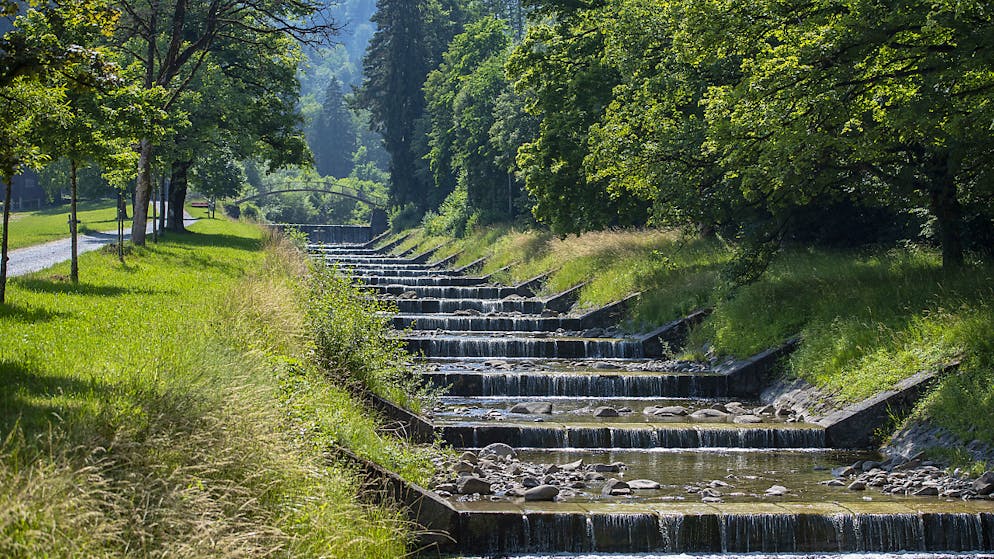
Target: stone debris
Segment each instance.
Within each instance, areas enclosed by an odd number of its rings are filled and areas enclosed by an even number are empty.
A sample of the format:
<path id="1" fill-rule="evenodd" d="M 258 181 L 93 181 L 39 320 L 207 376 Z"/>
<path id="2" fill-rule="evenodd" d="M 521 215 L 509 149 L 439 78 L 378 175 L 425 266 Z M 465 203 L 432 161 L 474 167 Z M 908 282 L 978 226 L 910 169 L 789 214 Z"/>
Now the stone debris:
<path id="1" fill-rule="evenodd" d="M 994 491 L 994 472 L 988 472 L 974 480 L 962 476 L 962 472 L 957 471 L 950 474 L 936 463 L 917 456 L 909 460 L 893 457 L 883 462 L 873 461 L 863 461 L 844 467 L 832 470 L 836 480 L 822 481 L 823 486 L 845 486 L 851 491 L 865 491 L 872 488 L 886 494 L 926 497 L 936 497 L 968 500 L 973 499 L 988 499 Z"/>
<path id="2" fill-rule="evenodd" d="M 618 496 L 631 494 L 633 489 L 644 491 L 660 489 L 660 483 L 645 479 L 632 481 L 632 486 L 620 479 L 627 467 L 624 463 L 618 462 L 607 464 L 584 464 L 582 460 L 561 464 L 539 464 L 520 461 L 515 455 L 507 451 L 511 448 L 501 443 L 493 443 L 476 454 L 464 451 L 458 458 L 440 457 L 434 461 L 439 470 L 431 486 L 439 495 L 464 500 L 477 500 L 484 496 L 492 495 L 491 499 L 510 498 L 524 498 L 530 501 L 551 501 L 561 498 L 576 496 L 585 490 L 591 490 L 603 496 Z M 613 476 L 613 485 L 605 493 L 604 486 L 612 481 L 605 481 L 605 473 Z"/>

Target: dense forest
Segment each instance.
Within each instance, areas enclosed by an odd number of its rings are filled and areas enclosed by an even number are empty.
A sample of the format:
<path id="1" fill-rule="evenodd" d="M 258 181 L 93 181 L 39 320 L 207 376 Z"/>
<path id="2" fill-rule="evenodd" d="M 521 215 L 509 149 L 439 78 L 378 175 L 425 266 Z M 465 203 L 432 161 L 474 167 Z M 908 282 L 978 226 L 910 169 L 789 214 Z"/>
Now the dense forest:
<path id="1" fill-rule="evenodd" d="M 755 274 L 784 241 L 844 246 L 905 240 L 934 242 L 947 266 L 959 266 L 967 255 L 988 252 L 994 243 L 991 213 L 994 104 L 994 16 L 984 2 L 753 1 L 577 0 L 469 3 L 443 0 L 380 1 L 374 19 L 378 26 L 365 60 L 365 81 L 356 99 L 383 137 L 390 156 L 390 190 L 396 221 L 409 226 L 421 217 L 428 228 L 458 234 L 474 223 L 532 219 L 560 235 L 616 226 L 680 226 L 729 240 L 741 249 L 742 274 Z"/>
<path id="2" fill-rule="evenodd" d="M 611 227 L 676 226 L 724 239 L 740 249 L 743 275 L 755 273 L 784 242 L 847 246 L 905 240 L 939 245 L 946 265 L 955 266 L 994 247 L 992 212 L 994 141 L 994 16 L 984 2 L 830 0 L 717 2 L 677 0 L 347 0 L 328 7 L 302 0 L 282 0 L 226 15 L 215 4 L 184 0 L 170 14 L 153 2 L 78 0 L 23 10 L 6 0 L 2 77 L 3 175 L 36 166 L 52 191 L 77 182 L 85 193 L 114 188 L 130 191 L 138 208 L 166 183 L 174 203 L 182 200 L 188 185 L 206 196 L 232 199 L 289 188 L 338 186 L 388 201 L 396 228 L 422 223 L 431 230 L 459 234 L 478 224 L 507 221 L 540 226 L 562 235 Z M 241 213 L 281 222 L 360 222 L 369 208 L 330 194 L 295 193 L 242 204 Z"/>

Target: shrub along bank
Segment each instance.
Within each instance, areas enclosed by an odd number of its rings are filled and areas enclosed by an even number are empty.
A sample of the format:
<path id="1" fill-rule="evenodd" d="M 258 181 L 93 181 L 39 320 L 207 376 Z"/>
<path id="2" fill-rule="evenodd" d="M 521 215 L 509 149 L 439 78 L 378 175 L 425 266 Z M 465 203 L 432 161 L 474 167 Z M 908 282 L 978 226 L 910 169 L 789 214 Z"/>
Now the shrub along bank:
<path id="1" fill-rule="evenodd" d="M 0 394 L 0 557 L 130 557 L 167 556 L 396 557 L 405 554 L 409 531 L 397 512 L 358 503 L 358 473 L 328 458 L 329 443 L 344 444 L 415 479 L 430 474 L 424 452 L 377 433 L 378 423 L 334 377 L 325 373 L 316 355 L 321 354 L 307 308 L 311 300 L 328 297 L 329 289 L 316 290 L 300 279 L 311 274 L 300 252 L 284 240 L 266 239 L 258 227 L 214 219 L 193 224 L 194 235 L 170 236 L 167 241 L 133 251 L 122 266 L 111 251 L 83 254 L 85 275 L 77 287 L 66 282 L 67 265 L 10 282 L 7 306 L 0 307 L 0 375 L 5 389 Z"/>
<path id="2" fill-rule="evenodd" d="M 734 254 L 717 240 L 707 240 L 673 231 L 652 230 L 599 232 L 561 238 L 531 230 L 485 227 L 460 238 L 428 235 L 417 229 L 397 249 L 423 251 L 445 243 L 437 257 L 459 253 L 456 265 L 464 265 L 484 256 L 489 257 L 478 272 L 486 274 L 511 266 L 496 277 L 507 283 L 551 272 L 545 291 L 559 291 L 585 281 L 578 305 L 590 307 L 618 300 L 635 291 L 644 293 L 627 326 L 637 331 L 678 318 L 697 308 L 712 307 L 715 313 L 693 332 L 686 351 L 697 358 L 744 357 L 774 346 L 798 334 L 803 344 L 787 361 L 785 375 L 803 378 L 847 401 L 859 401 L 921 370 L 934 370 L 954 361 L 962 361 L 957 374 L 947 377 L 917 408 L 914 417 L 927 417 L 965 439 L 994 443 L 994 272 L 992 266 L 980 264 L 943 272 L 938 251 L 915 246 L 886 250 L 844 251 L 787 248 L 758 281 L 738 287 L 725 280 Z"/>

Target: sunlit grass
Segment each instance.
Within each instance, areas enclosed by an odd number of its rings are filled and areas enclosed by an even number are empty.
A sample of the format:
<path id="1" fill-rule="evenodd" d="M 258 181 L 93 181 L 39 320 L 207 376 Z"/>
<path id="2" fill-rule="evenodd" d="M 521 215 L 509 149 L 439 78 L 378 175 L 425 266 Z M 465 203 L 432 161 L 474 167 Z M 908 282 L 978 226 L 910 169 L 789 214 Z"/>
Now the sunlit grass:
<path id="1" fill-rule="evenodd" d="M 21 248 L 69 237 L 69 204 L 27 212 L 12 212 L 8 242 L 10 250 Z M 93 201 L 80 202 L 77 209 L 77 214 L 80 221 L 80 233 L 116 230 L 117 225 L 116 202 L 111 200 L 97 200 Z M 127 220 L 126 227 L 130 228 L 131 220 Z"/>
<path id="2" fill-rule="evenodd" d="M 82 256 L 88 275 L 78 287 L 64 282 L 66 265 L 12 281 L 7 295 L 11 304 L 0 309 L 0 426 L 5 436 L 0 457 L 0 557 L 239 557 L 243 556 L 396 557 L 404 554 L 409 532 L 397 513 L 356 502 L 360 479 L 350 468 L 327 462 L 327 443 L 352 445 L 357 452 L 409 470 L 425 472 L 423 455 L 377 433 L 378 425 L 346 391 L 334 385 L 309 361 L 312 347 L 304 313 L 306 294 L 297 277 L 307 269 L 287 246 L 264 245 L 261 229 L 216 219 L 193 224 L 194 233 L 133 251 L 123 266 L 112 253 L 100 251 Z"/>
<path id="3" fill-rule="evenodd" d="M 910 247 L 865 252 L 787 249 L 759 281 L 733 289 L 725 272 L 733 253 L 719 242 L 684 236 L 674 231 L 610 231 L 558 238 L 543 232 L 495 227 L 476 231 L 462 239 L 451 239 L 451 251 L 464 250 L 457 263 L 466 263 L 487 255 L 483 274 L 511 265 L 511 269 L 496 276 L 502 283 L 514 283 L 544 272 L 552 272 L 543 292 L 549 294 L 586 281 L 578 307 L 604 305 L 639 290 L 643 294 L 631 317 L 630 329 L 644 329 L 670 321 L 699 308 L 714 307 L 713 316 L 692 333 L 686 352 L 694 356 L 745 357 L 781 344 L 790 337 L 801 336 L 802 344 L 787 362 L 786 374 L 813 382 L 842 402 L 862 400 L 918 372 L 937 370 L 961 360 L 960 372 L 947 378 L 919 406 L 915 414 L 929 417 L 967 439 L 994 441 L 994 267 L 977 265 L 950 272 L 942 270 L 939 254 L 930 248 Z M 420 249 L 439 238 L 425 239 L 417 232 L 407 243 Z"/>

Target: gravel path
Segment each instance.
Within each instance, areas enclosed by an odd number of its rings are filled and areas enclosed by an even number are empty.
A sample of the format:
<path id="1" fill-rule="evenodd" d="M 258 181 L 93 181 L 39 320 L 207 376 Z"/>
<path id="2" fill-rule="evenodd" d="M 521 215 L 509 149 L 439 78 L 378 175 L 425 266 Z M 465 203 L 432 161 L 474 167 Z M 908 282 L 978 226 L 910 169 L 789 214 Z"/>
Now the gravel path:
<path id="1" fill-rule="evenodd" d="M 67 238 L 11 251 L 8 256 L 8 277 L 14 277 L 24 275 L 45 269 L 70 259 L 71 241 Z M 78 253 L 81 254 L 98 249 L 105 245 L 116 242 L 117 236 L 117 230 L 99 232 L 79 235 Z M 184 213 L 184 219 L 187 226 L 195 220 L 190 214 Z M 130 239 L 130 225 L 125 232 L 125 239 Z M 147 230 L 149 235 L 152 231 L 152 226 L 150 221 Z"/>

